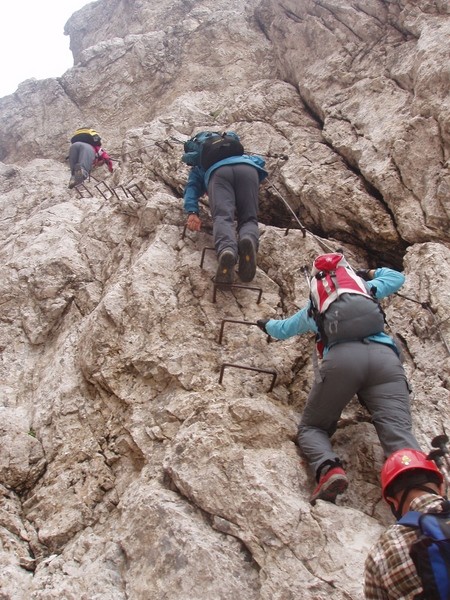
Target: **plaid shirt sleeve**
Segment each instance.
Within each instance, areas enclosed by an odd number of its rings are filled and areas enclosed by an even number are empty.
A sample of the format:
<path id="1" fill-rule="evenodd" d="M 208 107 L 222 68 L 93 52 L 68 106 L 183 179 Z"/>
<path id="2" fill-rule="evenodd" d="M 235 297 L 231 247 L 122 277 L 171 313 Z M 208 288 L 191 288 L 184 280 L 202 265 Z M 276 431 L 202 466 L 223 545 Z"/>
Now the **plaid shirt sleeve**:
<path id="1" fill-rule="evenodd" d="M 413 528 L 402 525 L 394 524 L 383 533 L 368 554 L 365 565 L 365 600 L 391 600 L 410 599 L 423 590 L 413 562 L 409 555 L 409 549 L 411 545 L 417 538 L 417 531 Z M 439 507 L 442 501 L 441 497 L 430 494 L 426 494 L 412 501 L 410 509 L 422 512 L 428 512 Z"/>
<path id="2" fill-rule="evenodd" d="M 421 585 L 414 565 L 409 555 L 410 544 L 418 537 L 414 529 L 400 525 L 393 525 L 382 535 L 367 557 L 365 577 L 365 592 L 367 600 L 388 600 L 404 598 L 412 598 L 412 594 L 421 590 Z"/>

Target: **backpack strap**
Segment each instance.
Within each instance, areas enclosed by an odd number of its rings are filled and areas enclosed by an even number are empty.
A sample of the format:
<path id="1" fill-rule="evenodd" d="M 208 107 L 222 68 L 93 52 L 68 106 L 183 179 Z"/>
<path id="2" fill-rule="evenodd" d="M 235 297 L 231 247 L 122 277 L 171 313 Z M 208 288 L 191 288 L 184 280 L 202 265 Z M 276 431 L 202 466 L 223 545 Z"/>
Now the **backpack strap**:
<path id="1" fill-rule="evenodd" d="M 419 526 L 419 520 L 422 513 L 415 511 L 409 511 L 403 515 L 397 522 L 397 524 L 418 528 Z"/>
<path id="2" fill-rule="evenodd" d="M 335 289 L 333 291 L 331 288 L 326 278 L 327 273 L 323 272 L 322 272 L 315 277 L 318 278 L 322 279 L 323 285 L 326 292 L 329 297 L 333 292 L 334 291 L 338 291 L 339 287 L 336 275 L 336 271 L 333 270 L 328 272 L 328 273 L 333 284 Z"/>

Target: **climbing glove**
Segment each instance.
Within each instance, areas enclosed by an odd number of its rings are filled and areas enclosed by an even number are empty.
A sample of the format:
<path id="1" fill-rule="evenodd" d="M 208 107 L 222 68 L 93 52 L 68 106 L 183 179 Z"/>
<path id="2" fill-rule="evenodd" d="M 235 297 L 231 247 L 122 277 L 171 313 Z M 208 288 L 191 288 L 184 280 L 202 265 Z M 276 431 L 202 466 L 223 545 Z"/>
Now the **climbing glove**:
<path id="1" fill-rule="evenodd" d="M 266 329 L 266 326 L 267 322 L 271 319 L 258 319 L 256 323 L 259 328 L 265 333 L 268 335 L 268 333 Z"/>
<path id="2" fill-rule="evenodd" d="M 375 273 L 375 269 L 360 269 L 356 271 L 357 275 L 366 281 L 368 281 L 372 280 Z"/>

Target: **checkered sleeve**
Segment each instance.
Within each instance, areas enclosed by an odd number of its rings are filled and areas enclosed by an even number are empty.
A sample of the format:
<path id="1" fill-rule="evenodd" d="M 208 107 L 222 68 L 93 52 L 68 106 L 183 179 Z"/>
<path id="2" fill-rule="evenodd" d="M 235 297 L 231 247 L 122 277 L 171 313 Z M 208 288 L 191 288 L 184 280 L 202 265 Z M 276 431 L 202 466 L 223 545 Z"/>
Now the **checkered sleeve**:
<path id="1" fill-rule="evenodd" d="M 410 544 L 418 537 L 414 529 L 401 525 L 393 525 L 383 534 L 370 552 L 366 560 L 365 583 L 365 594 L 366 600 L 391 600 L 411 597 L 422 589 L 420 580 L 417 575 L 415 567 L 409 555 Z"/>

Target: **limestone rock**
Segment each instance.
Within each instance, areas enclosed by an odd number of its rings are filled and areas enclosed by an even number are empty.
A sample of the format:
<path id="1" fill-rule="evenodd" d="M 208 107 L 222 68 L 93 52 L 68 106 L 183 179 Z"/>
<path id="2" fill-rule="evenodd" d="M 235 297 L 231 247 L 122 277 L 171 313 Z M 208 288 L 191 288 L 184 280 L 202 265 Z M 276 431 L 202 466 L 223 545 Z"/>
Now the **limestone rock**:
<path id="1" fill-rule="evenodd" d="M 0 595 L 11 600 L 101 599 L 234 600 L 361 599 L 365 554 L 392 517 L 381 500 L 378 474 L 384 458 L 368 414 L 355 398 L 343 413 L 332 441 L 349 474 L 350 487 L 336 504 L 308 504 L 315 482 L 296 446 L 296 429 L 312 383 L 315 351 L 312 336 L 272 342 L 254 325 L 258 318 L 288 316 L 306 303 L 310 291 L 302 270 L 319 253 L 342 248 L 354 267 L 390 266 L 405 271 L 407 281 L 399 293 L 382 302 L 389 328 L 402 350 L 411 387 L 414 430 L 423 448 L 450 423 L 450 306 L 448 37 L 449 9 L 443 0 L 415 2 L 276 0 L 164 0 L 160 2 L 99 0 L 76 12 L 66 25 L 75 65 L 57 79 L 24 81 L 15 93 L 0 100 Z M 186 231 L 181 197 L 189 169 L 180 162 L 183 142 L 200 129 L 237 130 L 247 151 L 265 156 L 269 177 L 260 190 L 260 243 L 257 274 L 251 287 L 214 292 L 212 281 L 217 266 L 207 199 L 201 203 L 202 231 Z M 98 168 L 82 189 L 68 190 L 67 146 L 74 129 L 84 124 L 97 128 L 114 160 L 114 173 Z"/>

